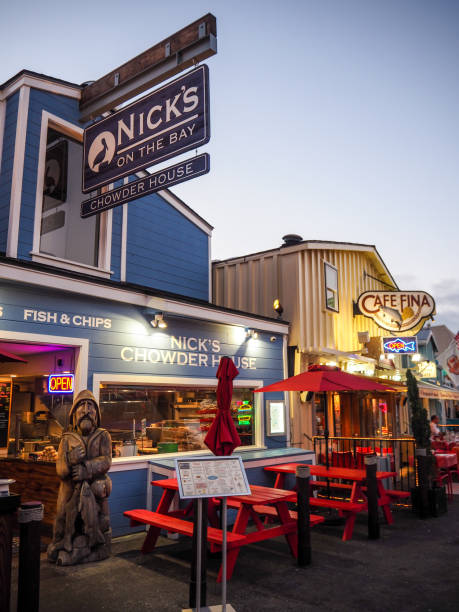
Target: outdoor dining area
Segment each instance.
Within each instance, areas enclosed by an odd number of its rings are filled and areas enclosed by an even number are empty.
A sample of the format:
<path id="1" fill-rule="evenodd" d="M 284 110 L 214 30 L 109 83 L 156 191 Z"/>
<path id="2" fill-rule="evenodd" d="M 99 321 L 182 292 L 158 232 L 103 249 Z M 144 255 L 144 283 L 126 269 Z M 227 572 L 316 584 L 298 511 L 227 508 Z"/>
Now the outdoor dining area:
<path id="1" fill-rule="evenodd" d="M 398 508 L 405 512 L 412 512 L 412 492 L 401 488 L 394 448 L 371 445 L 354 447 L 353 451 L 337 451 L 328 438 L 325 428 L 325 445 L 316 456 L 316 465 L 303 462 L 279 463 L 264 466 L 264 470 L 269 486 L 249 483 L 250 492 L 244 495 L 210 496 L 205 501 L 199 523 L 203 528 L 204 546 L 212 554 L 222 554 L 222 563 L 218 571 L 217 582 L 230 580 L 235 572 L 238 557 L 245 547 L 282 537 L 285 549 L 299 565 L 308 565 L 312 559 L 310 530 L 316 526 L 324 533 L 329 528 L 335 535 L 338 527 L 340 537 L 336 538 L 336 546 L 345 546 L 353 537 L 356 520 L 365 525 L 368 539 L 379 540 L 382 526 L 389 537 L 391 528 L 397 520 Z M 177 478 L 154 479 L 149 486 L 161 492 L 160 500 L 155 509 L 126 509 L 125 514 L 132 526 L 145 525 L 147 530 L 141 549 L 142 554 L 155 552 L 161 534 L 179 534 L 196 539 L 196 504 L 192 501 L 182 500 L 178 503 L 179 484 Z M 237 433 L 231 431 L 231 420 L 224 406 L 228 406 L 231 398 L 231 377 L 235 375 L 227 363 L 220 373 L 217 394 L 221 408 L 209 434 L 208 445 L 216 456 L 230 455 L 237 445 Z M 436 465 L 434 486 L 447 486 L 449 503 L 453 498 L 453 479 L 459 477 L 455 448 L 440 446 L 433 449 Z M 311 374 L 315 382 L 294 381 L 295 377 L 258 390 L 265 392 L 292 387 L 296 390 L 310 389 L 314 382 L 316 389 L 339 384 L 326 378 L 330 371 L 314 369 Z M 352 380 L 352 384 L 373 385 L 375 389 L 380 383 Z M 229 528 L 225 527 L 227 509 L 229 513 Z M 413 459 L 411 469 L 416 469 Z M 223 508 L 226 517 L 222 521 Z"/>

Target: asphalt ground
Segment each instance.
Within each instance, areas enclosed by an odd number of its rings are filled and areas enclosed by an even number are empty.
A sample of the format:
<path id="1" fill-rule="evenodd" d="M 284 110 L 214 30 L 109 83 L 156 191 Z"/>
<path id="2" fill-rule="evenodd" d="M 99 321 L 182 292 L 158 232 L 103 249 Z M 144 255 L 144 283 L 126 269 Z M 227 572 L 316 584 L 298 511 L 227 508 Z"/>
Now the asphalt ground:
<path id="1" fill-rule="evenodd" d="M 290 554 L 284 537 L 241 548 L 232 579 L 228 583 L 227 600 L 237 612 L 275 612 L 324 610 L 328 611 L 403 612 L 419 611 L 446 612 L 459 610 L 459 497 L 455 495 L 454 501 L 448 504 L 448 514 L 422 521 L 408 509 L 394 509 L 394 525 L 381 525 L 380 540 L 368 540 L 366 514 L 358 515 L 352 541 L 341 542 L 342 526 L 320 525 L 312 529 L 312 564 L 300 569 Z M 47 562 L 43 554 L 41 565 L 40 612 L 146 611 L 173 612 L 188 608 L 191 544 L 189 537 L 175 540 L 161 538 L 153 554 L 141 555 L 140 548 L 145 534 L 137 534 L 114 539 L 112 558 L 101 562 L 70 567 L 58 567 Z M 215 605 L 221 602 L 220 586 L 216 582 L 220 559 L 212 555 L 208 560 L 207 605 Z M 11 610 L 16 612 L 17 553 L 14 557 Z"/>

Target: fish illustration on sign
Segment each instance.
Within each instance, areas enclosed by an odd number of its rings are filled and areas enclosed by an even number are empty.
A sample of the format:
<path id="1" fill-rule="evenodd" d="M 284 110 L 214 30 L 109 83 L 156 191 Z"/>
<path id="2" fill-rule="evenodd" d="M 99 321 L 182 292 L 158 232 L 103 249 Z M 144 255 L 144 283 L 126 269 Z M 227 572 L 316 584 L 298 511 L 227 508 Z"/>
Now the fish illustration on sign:
<path id="1" fill-rule="evenodd" d="M 378 313 L 378 318 L 380 318 L 383 323 L 388 323 L 391 325 L 398 326 L 398 329 L 400 329 L 403 321 L 401 313 L 394 309 L 387 307 L 381 307 Z"/>

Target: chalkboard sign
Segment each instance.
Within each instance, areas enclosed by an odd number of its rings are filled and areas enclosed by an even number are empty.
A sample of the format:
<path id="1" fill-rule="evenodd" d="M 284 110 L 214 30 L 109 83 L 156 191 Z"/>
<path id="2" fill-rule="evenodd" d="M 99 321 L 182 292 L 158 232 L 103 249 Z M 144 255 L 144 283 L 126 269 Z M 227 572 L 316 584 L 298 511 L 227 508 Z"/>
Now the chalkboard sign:
<path id="1" fill-rule="evenodd" d="M 8 443 L 8 433 L 10 410 L 11 388 L 11 382 L 0 382 L 0 448 L 7 447 Z"/>

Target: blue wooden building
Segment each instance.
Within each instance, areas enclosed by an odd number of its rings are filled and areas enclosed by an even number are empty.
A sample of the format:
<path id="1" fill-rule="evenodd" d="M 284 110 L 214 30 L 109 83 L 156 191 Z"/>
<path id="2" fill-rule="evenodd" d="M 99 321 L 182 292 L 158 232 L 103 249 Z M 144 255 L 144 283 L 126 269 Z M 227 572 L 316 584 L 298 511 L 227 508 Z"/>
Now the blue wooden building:
<path id="1" fill-rule="evenodd" d="M 114 535 L 127 531 L 123 510 L 152 504 L 150 481 L 151 474 L 170 475 L 172 453 L 203 452 L 202 438 L 215 412 L 216 372 L 221 355 L 231 356 L 239 369 L 231 410 L 242 441 L 241 451 L 254 480 L 261 483 L 263 464 L 285 461 L 285 457 L 308 460 L 308 452 L 289 448 L 289 406 L 283 394 L 266 398 L 253 390 L 286 377 L 287 322 L 216 306 L 211 303 L 211 226 L 186 204 L 167 189 L 83 220 L 80 216 L 80 203 L 88 197 L 81 192 L 83 128 L 78 116 L 82 86 L 23 70 L 0 87 L 0 353 L 0 379 L 12 388 L 11 402 L 0 451 L 5 456 L 28 458 L 26 442 L 35 441 L 34 454 L 40 456 L 42 446 L 55 442 L 56 430 L 46 426 L 52 421 L 65 428 L 71 394 L 50 394 L 45 386 L 50 374 L 74 375 L 74 393 L 88 387 L 100 402 L 103 426 L 110 430 L 114 442 L 112 476 L 114 485 L 111 503 Z M 283 403 L 280 422 L 271 423 L 268 399 Z M 144 172 L 108 187 L 115 187 L 141 176 Z M 41 436 L 33 429 L 41 420 Z"/>

